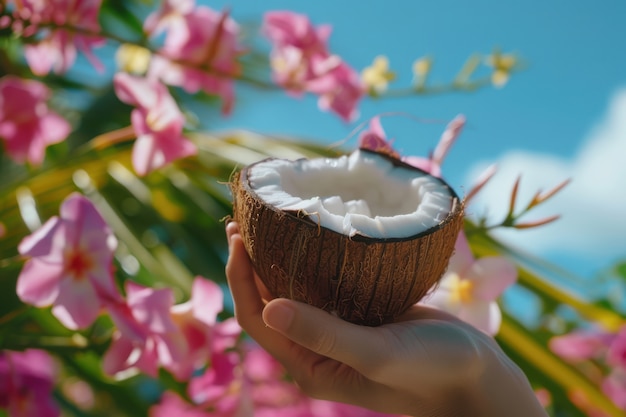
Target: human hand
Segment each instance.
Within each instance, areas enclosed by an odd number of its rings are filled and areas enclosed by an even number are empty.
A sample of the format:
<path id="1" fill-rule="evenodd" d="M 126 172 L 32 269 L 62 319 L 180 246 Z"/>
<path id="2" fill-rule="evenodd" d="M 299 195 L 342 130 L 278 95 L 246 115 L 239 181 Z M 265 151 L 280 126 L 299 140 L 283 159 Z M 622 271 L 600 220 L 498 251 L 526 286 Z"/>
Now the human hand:
<path id="1" fill-rule="evenodd" d="M 271 297 L 254 271 L 235 222 L 227 224 L 230 256 L 225 270 L 235 304 L 235 314 L 243 329 L 282 364 L 304 392 L 311 397 L 361 406 L 375 411 L 421 417 L 474 416 L 478 417 L 505 416 L 535 417 L 547 415 L 538 402 L 524 374 L 503 352 L 492 338 L 449 314 L 423 306 L 415 306 L 395 322 L 376 327 L 358 326 L 342 320 L 320 309 L 288 299 L 274 299 L 266 303 Z"/>

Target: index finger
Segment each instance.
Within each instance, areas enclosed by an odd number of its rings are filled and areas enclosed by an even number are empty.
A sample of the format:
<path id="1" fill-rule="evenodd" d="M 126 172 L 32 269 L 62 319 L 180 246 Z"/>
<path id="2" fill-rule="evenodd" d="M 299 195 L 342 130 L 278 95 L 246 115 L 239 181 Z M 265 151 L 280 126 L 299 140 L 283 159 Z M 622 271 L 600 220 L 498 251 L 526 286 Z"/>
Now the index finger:
<path id="1" fill-rule="evenodd" d="M 244 330 L 264 348 L 288 368 L 294 363 L 301 361 L 306 354 L 304 349 L 266 325 L 261 315 L 265 306 L 255 282 L 255 274 L 241 237 L 238 233 L 231 233 L 229 241 L 229 248 L 230 252 L 226 268 L 227 280 L 234 300 L 235 316 Z"/>

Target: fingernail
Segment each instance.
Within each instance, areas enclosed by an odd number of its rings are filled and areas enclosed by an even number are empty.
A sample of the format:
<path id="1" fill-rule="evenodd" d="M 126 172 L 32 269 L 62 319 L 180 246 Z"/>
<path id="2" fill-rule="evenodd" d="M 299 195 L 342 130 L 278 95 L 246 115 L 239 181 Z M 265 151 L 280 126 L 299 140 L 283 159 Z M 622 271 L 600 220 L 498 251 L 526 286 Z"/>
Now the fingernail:
<path id="1" fill-rule="evenodd" d="M 231 221 L 227 223 L 225 229 L 226 229 L 227 243 L 230 244 L 233 235 L 237 233 L 238 231 L 235 223 L 231 219 Z"/>
<path id="2" fill-rule="evenodd" d="M 293 307 L 279 300 L 274 300 L 268 304 L 263 311 L 263 319 L 266 325 L 280 332 L 286 332 L 290 327 L 296 312 Z"/>

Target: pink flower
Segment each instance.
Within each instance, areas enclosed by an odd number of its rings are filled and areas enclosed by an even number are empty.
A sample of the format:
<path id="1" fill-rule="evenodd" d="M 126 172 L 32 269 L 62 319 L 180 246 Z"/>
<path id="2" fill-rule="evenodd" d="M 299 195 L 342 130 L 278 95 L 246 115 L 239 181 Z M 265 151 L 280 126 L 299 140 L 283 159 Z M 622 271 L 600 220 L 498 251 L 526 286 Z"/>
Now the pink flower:
<path id="1" fill-rule="evenodd" d="M 242 363 L 239 355 L 233 352 L 216 355 L 212 358 L 212 366 L 201 376 L 192 380 L 189 386 L 189 395 L 192 400 L 206 409 L 215 410 L 215 416 L 252 415 L 260 417 L 288 416 L 292 417 L 312 417 L 309 411 L 309 399 L 299 391 L 295 385 L 284 380 L 284 371 L 277 361 L 264 351 L 256 346 L 245 350 L 245 355 Z"/>
<path id="2" fill-rule="evenodd" d="M 124 73 L 117 73 L 114 78 L 115 92 L 120 100 L 137 107 L 131 113 L 132 125 L 138 137 L 132 152 L 132 161 L 135 171 L 142 176 L 177 159 L 186 157 L 197 153 L 197 148 L 192 142 L 182 136 L 184 117 L 166 87 L 158 81 L 134 76 Z"/>
<path id="3" fill-rule="evenodd" d="M 609 332 L 598 329 L 593 329 L 577 330 L 570 333 L 554 337 L 549 341 L 549 346 L 552 351 L 563 358 L 575 361 L 581 361 L 591 359 L 598 359 L 603 360 L 612 367 L 620 368 L 626 370 L 626 326 L 622 326 L 620 330 L 616 332 Z"/>
<path id="4" fill-rule="evenodd" d="M 223 352 L 221 353 L 215 353 L 211 358 L 211 366 L 200 376 L 192 379 L 188 387 L 188 392 L 189 396 L 194 403 L 203 407 L 213 409 L 216 416 L 229 416 L 234 415 L 236 411 L 245 406 L 243 403 L 246 399 L 242 392 L 244 382 L 240 370 L 241 361 L 238 353 L 234 352 Z M 242 415 L 251 415 L 251 413 L 242 413 Z"/>
<path id="5" fill-rule="evenodd" d="M 46 75 L 52 70 L 58 74 L 66 72 L 75 61 L 78 49 L 85 54 L 97 70 L 102 70 L 102 65 L 95 57 L 92 52 L 93 47 L 102 46 L 106 39 L 98 35 L 100 29 L 98 18 L 101 0 L 50 0 L 46 1 L 32 0 L 23 0 L 16 3 L 19 14 L 28 16 L 29 20 L 37 25 L 47 24 L 45 28 L 41 29 L 38 34 L 39 42 L 25 45 L 25 57 L 33 73 L 40 76 Z"/>
<path id="6" fill-rule="evenodd" d="M 614 403 L 617 407 L 623 410 L 626 410 L 626 369 L 622 368 L 616 368 L 605 378 L 602 384 L 602 390 Z"/>
<path id="7" fill-rule="evenodd" d="M 358 140 L 358 146 L 359 148 L 387 154 L 400 160 L 400 155 L 392 148 L 392 140 L 387 140 L 385 132 L 380 121 L 380 117 L 376 116 L 370 120 L 369 129 L 361 133 Z"/>
<path id="8" fill-rule="evenodd" d="M 501 313 L 496 300 L 506 288 L 513 284 L 517 278 L 516 268 L 506 258 L 493 256 L 474 259 L 465 234 L 461 232 L 458 237 L 455 248 L 455 252 L 450 261 L 447 271 L 436 288 L 422 303 L 447 311 L 490 335 L 495 335 L 498 331 L 501 321 Z"/>
<path id="9" fill-rule="evenodd" d="M 621 328 L 610 344 L 607 354 L 607 362 L 613 366 L 622 368 L 626 373 L 626 325 L 621 327 Z"/>
<path id="10" fill-rule="evenodd" d="M 615 335 L 595 329 L 593 330 L 579 330 L 563 335 L 554 337 L 550 339 L 549 346 L 550 350 L 562 358 L 575 361 L 580 361 L 595 358 L 601 358 L 605 357 L 608 347 L 615 338 Z"/>
<path id="11" fill-rule="evenodd" d="M 299 95 L 306 91 L 308 82 L 314 80 L 328 71 L 338 66 L 341 61 L 338 57 L 332 55 L 328 52 L 326 43 L 331 31 L 331 26 L 325 25 L 316 28 L 312 25 L 307 16 L 287 11 L 275 11 L 264 14 L 262 31 L 272 43 L 274 47 L 271 54 L 272 75 L 276 83 L 284 87 L 290 94 Z"/>
<path id="12" fill-rule="evenodd" d="M 441 165 L 449 150 L 456 140 L 465 124 L 465 117 L 462 115 L 458 115 L 448 124 L 440 139 L 440 140 L 433 153 L 429 158 L 425 158 L 414 156 L 408 156 L 400 157 L 398 153 L 393 149 L 391 141 L 387 139 L 378 116 L 371 120 L 369 130 L 364 131 L 359 138 L 359 147 L 385 153 L 398 158 L 405 162 L 437 177 L 441 177 Z"/>
<path id="13" fill-rule="evenodd" d="M 150 35 L 158 35 L 161 31 L 166 30 L 173 26 L 184 23 L 184 16 L 192 12 L 195 5 L 195 0 L 163 0 L 161 7 L 158 11 L 151 13 L 144 22 L 144 31 Z"/>
<path id="14" fill-rule="evenodd" d="M 117 328 L 110 346 L 103 359 L 103 367 L 106 373 L 114 375 L 130 369 L 137 369 L 151 376 L 156 377 L 159 364 L 168 369 L 176 369 L 177 363 L 185 358 L 186 350 L 183 335 L 173 321 L 170 315 L 170 310 L 173 303 L 173 294 L 171 288 L 153 289 L 126 280 L 126 303 L 112 303 L 107 306 L 112 319 Z"/>
<path id="15" fill-rule="evenodd" d="M 17 294 L 23 302 L 40 307 L 53 305 L 52 313 L 69 329 L 86 328 L 96 319 L 105 300 L 118 300 L 120 296 L 112 278 L 112 261 L 117 242 L 111 230 L 91 202 L 85 196 L 75 193 L 64 200 L 60 209 L 60 217 L 52 217 L 39 229 L 22 240 L 18 247 L 19 253 L 30 258 L 24 266 L 18 278 L 17 287 Z"/>
<path id="16" fill-rule="evenodd" d="M 427 159 L 413 156 L 404 158 L 404 161 L 429 173 L 434 176 L 441 177 L 441 165 L 450 148 L 453 145 L 465 124 L 465 117 L 462 115 L 458 115 L 449 123 L 442 135 L 439 142 L 434 151 L 431 157 Z"/>
<path id="17" fill-rule="evenodd" d="M 4 140 L 6 153 L 16 161 L 22 163 L 27 160 L 34 165 L 42 164 L 45 154 L 46 146 L 65 140 L 71 129 L 69 123 L 57 114 L 48 109 L 46 102 L 51 93 L 46 86 L 38 81 L 26 80 L 11 76 L 6 76 L 0 79 L 0 139 Z"/>
<path id="18" fill-rule="evenodd" d="M 227 349 L 234 347 L 241 330 L 235 319 L 231 318 L 222 323 L 217 323 L 217 315 L 223 308 L 223 293 L 220 287 L 214 282 L 197 276 L 193 283 L 191 299 L 185 303 L 174 306 L 171 310 L 172 319 L 182 333 L 186 344 L 186 354 L 182 359 L 169 368 L 178 380 L 188 380 L 195 370 L 205 365 L 213 352 L 222 352 Z"/>
<path id="19" fill-rule="evenodd" d="M 227 13 L 219 13 L 207 7 L 200 6 L 191 12 L 179 16 L 180 22 L 169 27 L 164 46 L 152 60 L 148 76 L 159 78 L 168 85 L 180 86 L 187 92 L 194 93 L 200 90 L 221 97 L 223 101 L 223 113 L 230 113 L 234 102 L 234 83 L 233 79 L 239 75 L 240 70 L 237 58 L 243 52 L 238 43 L 239 27 Z"/>
<path id="20" fill-rule="evenodd" d="M 175 393 L 167 391 L 161 397 L 160 402 L 149 409 L 149 417 L 217 417 L 216 413 L 205 410 L 201 407 L 188 403 Z"/>
<path id="21" fill-rule="evenodd" d="M 318 102 L 320 109 L 324 111 L 332 111 L 337 114 L 343 119 L 347 121 L 354 120 L 358 115 L 357 106 L 364 93 L 364 88 L 362 84 L 358 73 L 342 61 L 338 66 L 316 79 L 308 82 L 308 90 L 313 93 L 320 95 Z"/>
<path id="22" fill-rule="evenodd" d="M 298 95 L 308 91 L 320 96 L 318 103 L 320 109 L 333 111 L 345 120 L 353 120 L 357 115 L 356 108 L 365 91 L 358 74 L 337 56 L 329 53 L 326 43 L 331 31 L 330 26 L 313 27 L 307 16 L 287 11 L 275 11 L 264 14 L 262 31 L 274 45 L 271 54 L 272 75 L 275 82 L 285 88 L 289 94 Z"/>
<path id="23" fill-rule="evenodd" d="M 276 360 L 263 349 L 255 345 L 248 345 L 243 364 L 248 391 L 254 407 L 254 414 L 261 416 L 285 415 L 309 416 L 309 399 L 293 384 L 285 381 L 285 370 Z"/>
<path id="24" fill-rule="evenodd" d="M 22 352 L 0 351 L 0 409 L 5 409 L 10 417 L 56 417 L 61 413 L 52 398 L 52 393 L 54 386 L 54 367 L 51 359 L 45 351 L 30 349 Z"/>
<path id="25" fill-rule="evenodd" d="M 311 399 L 302 393 L 295 384 L 289 382 L 286 377 L 284 368 L 268 353 L 256 345 L 246 345 L 243 350 L 243 363 L 237 354 L 230 353 L 214 356 L 212 362 L 213 366 L 202 376 L 192 379 L 189 386 L 189 397 L 204 410 L 212 410 L 212 417 L 253 415 L 257 417 L 346 417 L 355 415 L 367 417 L 384 417 L 389 415 L 366 410 L 355 406 L 327 401 Z"/>
<path id="26" fill-rule="evenodd" d="M 265 14 L 263 18 L 263 24 L 262 31 L 272 43 L 275 47 L 293 46 L 309 53 L 327 53 L 327 48 L 326 43 L 331 33 L 332 29 L 329 25 L 322 25 L 315 28 L 311 23 L 307 16 L 289 11 L 272 11 Z"/>

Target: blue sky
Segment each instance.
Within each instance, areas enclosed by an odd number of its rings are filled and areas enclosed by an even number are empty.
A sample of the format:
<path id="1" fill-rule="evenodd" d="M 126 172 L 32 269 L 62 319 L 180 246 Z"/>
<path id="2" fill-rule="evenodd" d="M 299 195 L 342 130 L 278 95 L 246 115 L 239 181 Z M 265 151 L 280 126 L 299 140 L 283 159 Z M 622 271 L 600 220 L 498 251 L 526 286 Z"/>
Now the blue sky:
<path id="1" fill-rule="evenodd" d="M 474 53 L 489 54 L 495 46 L 506 52 L 516 52 L 525 60 L 527 68 L 514 76 L 503 89 L 487 88 L 474 93 L 455 93 L 438 96 L 366 101 L 361 105 L 361 118 L 351 125 L 330 114 L 318 112 L 314 96 L 295 101 L 280 92 L 270 94 L 241 89 L 238 106 L 231 118 L 211 121 L 212 128 L 244 128 L 267 133 L 289 134 L 331 143 L 342 139 L 360 122 L 382 112 L 406 112 L 420 118 L 440 120 L 442 123 L 421 123 L 401 118 L 385 118 L 383 124 L 398 148 L 407 154 L 427 154 L 435 145 L 446 121 L 463 112 L 469 123 L 444 164 L 444 175 L 457 190 L 470 186 L 472 179 L 481 167 L 500 161 L 501 173 L 473 209 L 480 213 L 488 205 L 495 221 L 517 174 L 522 174 L 522 198 L 539 188 L 548 189 L 571 175 L 574 179 L 569 191 L 545 206 L 544 214 L 562 213 L 561 225 L 501 236 L 510 242 L 587 277 L 626 255 L 626 222 L 618 215 L 626 211 L 626 172 L 626 125 L 619 120 L 626 120 L 626 25 L 626 2 L 614 0 L 599 2 L 554 0 L 517 2 L 487 1 L 367 1 L 345 0 L 289 1 L 285 0 L 245 1 L 232 0 L 203 2 L 215 8 L 229 6 L 235 19 L 241 22 L 258 20 L 268 10 L 287 9 L 307 14 L 315 24 L 332 24 L 331 49 L 358 70 L 368 66 L 376 55 L 385 54 L 399 78 L 392 86 L 407 87 L 411 80 L 411 65 L 414 59 L 426 55 L 434 57 L 431 81 L 444 82 L 451 80 L 468 56 Z"/>

